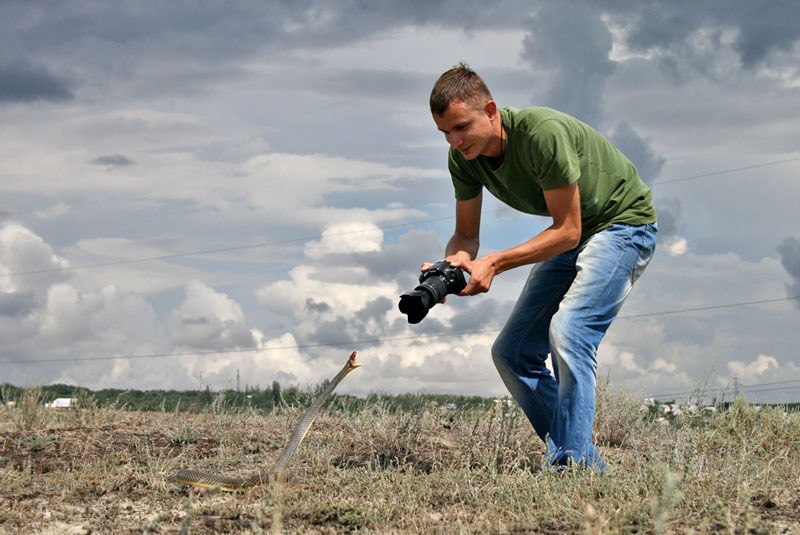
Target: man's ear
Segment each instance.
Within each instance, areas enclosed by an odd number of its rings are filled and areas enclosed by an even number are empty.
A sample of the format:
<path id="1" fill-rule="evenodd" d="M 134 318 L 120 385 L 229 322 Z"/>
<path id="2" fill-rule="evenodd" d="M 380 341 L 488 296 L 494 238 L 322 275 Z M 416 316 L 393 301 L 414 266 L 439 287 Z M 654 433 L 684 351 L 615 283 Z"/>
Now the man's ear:
<path id="1" fill-rule="evenodd" d="M 494 119 L 498 112 L 498 108 L 496 102 L 491 99 L 485 103 L 484 107 L 484 111 L 490 119 Z"/>

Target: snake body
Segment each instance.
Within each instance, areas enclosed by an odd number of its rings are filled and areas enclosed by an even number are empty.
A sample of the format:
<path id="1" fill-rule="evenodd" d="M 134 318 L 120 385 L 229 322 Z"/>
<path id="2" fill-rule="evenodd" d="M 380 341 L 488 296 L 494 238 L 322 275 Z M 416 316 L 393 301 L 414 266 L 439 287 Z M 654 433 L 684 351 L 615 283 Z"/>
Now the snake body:
<path id="1" fill-rule="evenodd" d="M 298 423 L 292 433 L 287 444 L 279 457 L 272 467 L 265 471 L 261 471 L 245 477 L 239 477 L 223 476 L 203 471 L 190 469 L 182 469 L 169 476 L 170 481 L 180 484 L 203 488 L 217 488 L 224 491 L 235 491 L 263 484 L 284 470 L 289 460 L 297 449 L 304 438 L 323 405 L 346 375 L 359 366 L 356 362 L 356 352 L 353 352 L 344 366 L 317 397 Z"/>

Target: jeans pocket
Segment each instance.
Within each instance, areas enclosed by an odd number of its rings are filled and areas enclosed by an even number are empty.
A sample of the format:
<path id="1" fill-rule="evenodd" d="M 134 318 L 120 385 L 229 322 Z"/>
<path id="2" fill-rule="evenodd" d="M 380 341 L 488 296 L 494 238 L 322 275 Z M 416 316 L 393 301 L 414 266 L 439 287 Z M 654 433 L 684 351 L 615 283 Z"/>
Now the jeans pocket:
<path id="1" fill-rule="evenodd" d="M 634 242 L 641 251 L 641 256 L 647 256 L 653 254 L 657 240 L 657 224 L 647 224 L 635 227 L 634 228 Z"/>
<path id="2" fill-rule="evenodd" d="M 655 252 L 657 240 L 657 226 L 654 224 L 647 224 L 636 228 L 634 243 L 636 244 L 639 254 L 633 273 L 632 282 L 634 282 L 640 277 L 644 270 L 650 262 Z"/>

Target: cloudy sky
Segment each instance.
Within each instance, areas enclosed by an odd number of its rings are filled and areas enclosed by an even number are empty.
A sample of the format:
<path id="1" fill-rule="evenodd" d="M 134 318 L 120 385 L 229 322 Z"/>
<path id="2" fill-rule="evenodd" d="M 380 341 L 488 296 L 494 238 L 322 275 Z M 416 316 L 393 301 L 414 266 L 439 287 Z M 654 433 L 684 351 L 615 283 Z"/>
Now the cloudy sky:
<path id="1" fill-rule="evenodd" d="M 18 385 L 64 383 L 93 387 L 186 389 L 315 384 L 336 372 L 354 349 L 365 366 L 341 385 L 341 392 L 443 392 L 492 396 L 505 394 L 488 352 L 528 272 L 524 267 L 501 275 L 487 295 L 450 299 L 413 327 L 396 308 L 399 294 L 414 287 L 420 262 L 439 259 L 453 228 L 453 196 L 446 168 L 446 144 L 427 111 L 428 93 L 439 73 L 465 60 L 484 76 L 500 105 L 557 107 L 594 125 L 623 148 L 652 187 L 659 212 L 660 249 L 600 348 L 599 375 L 619 388 L 650 396 L 680 397 L 691 391 L 742 393 L 760 401 L 800 401 L 800 104 L 800 5 L 790 0 L 556 2 L 386 1 L 375 2 L 310 0 L 270 2 L 4 2 L 0 8 L 0 379 Z M 484 204 L 483 253 L 516 245 L 549 225 L 546 219 L 517 214 L 488 198 Z"/>

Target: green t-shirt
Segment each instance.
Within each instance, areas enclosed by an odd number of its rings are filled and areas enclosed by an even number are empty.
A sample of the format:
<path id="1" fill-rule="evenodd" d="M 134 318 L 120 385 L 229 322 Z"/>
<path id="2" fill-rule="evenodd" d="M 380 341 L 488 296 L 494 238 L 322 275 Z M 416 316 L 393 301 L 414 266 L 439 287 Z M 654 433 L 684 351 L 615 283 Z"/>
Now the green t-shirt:
<path id="1" fill-rule="evenodd" d="M 542 191 L 565 186 L 578 181 L 582 220 L 582 243 L 592 235 L 617 223 L 640 225 L 656 222 L 656 213 L 650 190 L 641 179 L 634 165 L 605 137 L 588 125 L 564 113 L 541 107 L 519 108 L 500 108 L 507 139 L 504 160 L 499 169 L 493 170 L 487 157 L 481 156 L 471 161 L 466 160 L 459 152 L 451 148 L 449 155 L 449 167 L 457 200 L 468 200 L 477 196 L 484 187 L 502 202 L 520 211 L 537 215 L 550 216 Z"/>

